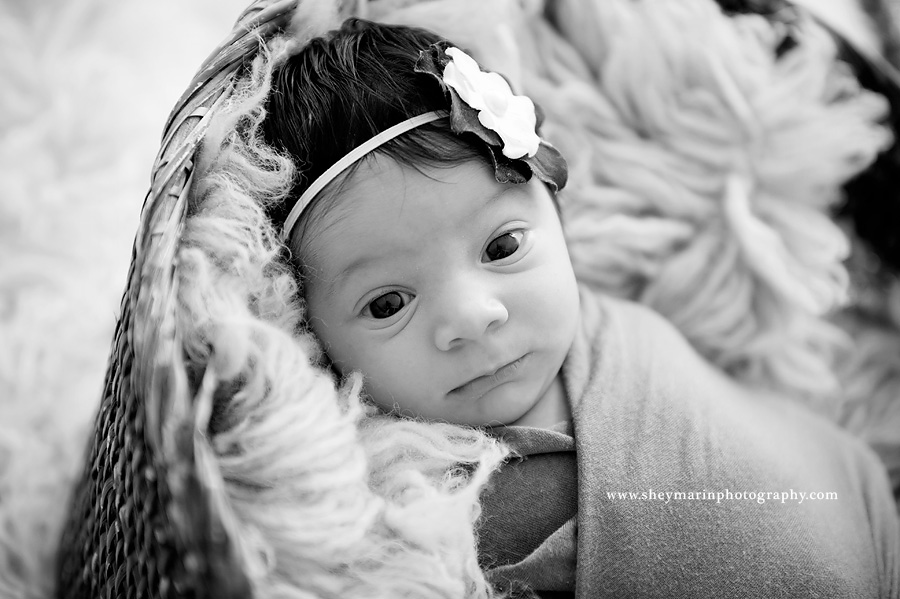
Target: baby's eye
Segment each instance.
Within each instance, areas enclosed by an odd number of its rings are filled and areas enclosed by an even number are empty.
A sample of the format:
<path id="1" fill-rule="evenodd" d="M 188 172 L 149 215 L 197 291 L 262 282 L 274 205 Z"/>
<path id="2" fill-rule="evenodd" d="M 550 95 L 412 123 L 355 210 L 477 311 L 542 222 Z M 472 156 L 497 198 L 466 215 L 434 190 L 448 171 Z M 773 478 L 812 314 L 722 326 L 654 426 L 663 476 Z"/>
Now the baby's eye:
<path id="1" fill-rule="evenodd" d="M 376 298 L 367 304 L 364 312 L 376 319 L 386 319 L 396 314 L 411 301 L 411 297 L 407 294 L 399 291 L 391 291 Z"/>
<path id="2" fill-rule="evenodd" d="M 490 242 L 484 252 L 482 262 L 492 262 L 501 260 L 516 253 L 518 250 L 523 237 L 523 231 L 510 231 L 497 237 Z"/>

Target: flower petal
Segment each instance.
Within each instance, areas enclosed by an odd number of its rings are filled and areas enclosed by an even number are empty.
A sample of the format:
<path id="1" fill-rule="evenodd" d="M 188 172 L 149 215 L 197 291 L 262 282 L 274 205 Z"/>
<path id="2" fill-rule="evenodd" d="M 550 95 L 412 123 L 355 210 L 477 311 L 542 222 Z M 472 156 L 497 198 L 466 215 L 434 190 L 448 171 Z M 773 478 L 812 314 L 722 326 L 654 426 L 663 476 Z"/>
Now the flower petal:
<path id="1" fill-rule="evenodd" d="M 457 91 L 461 99 L 473 108 L 481 110 L 487 106 L 481 94 L 470 76 L 457 66 L 453 61 L 446 65 L 443 75 L 443 80 L 445 84 Z"/>
<path id="2" fill-rule="evenodd" d="M 415 71 L 433 76 L 449 96 L 451 129 L 455 134 L 472 133 L 486 144 L 493 163 L 496 181 L 503 183 L 523 183 L 536 176 L 554 190 L 562 189 L 567 181 L 567 162 L 553 146 L 541 140 L 537 133 L 538 121 L 542 120 L 537 106 L 526 96 L 515 95 L 504 77 L 496 73 L 482 71 L 476 61 L 460 49 L 447 46 L 445 42 L 440 42 L 421 52 L 415 66 Z"/>

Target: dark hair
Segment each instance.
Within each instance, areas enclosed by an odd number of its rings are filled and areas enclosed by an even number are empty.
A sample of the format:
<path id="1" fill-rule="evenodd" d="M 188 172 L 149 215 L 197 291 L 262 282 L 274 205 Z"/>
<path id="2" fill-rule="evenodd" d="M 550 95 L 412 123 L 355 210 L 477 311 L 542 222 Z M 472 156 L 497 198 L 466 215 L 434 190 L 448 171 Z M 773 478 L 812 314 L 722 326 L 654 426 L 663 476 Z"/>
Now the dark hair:
<path id="1" fill-rule="evenodd" d="M 381 24 L 355 18 L 345 21 L 339 29 L 314 40 L 275 71 L 262 129 L 263 141 L 289 154 L 300 172 L 286 202 L 269 208 L 269 216 L 277 223 L 283 223 L 294 202 L 313 181 L 348 152 L 389 127 L 425 112 L 450 108 L 444 92 L 434 77 L 413 71 L 420 52 L 444 38 L 424 29 Z M 377 151 L 403 164 L 454 165 L 480 156 L 490 163 L 487 150 L 451 132 L 448 119 L 442 119 L 413 130 L 381 146 Z"/>

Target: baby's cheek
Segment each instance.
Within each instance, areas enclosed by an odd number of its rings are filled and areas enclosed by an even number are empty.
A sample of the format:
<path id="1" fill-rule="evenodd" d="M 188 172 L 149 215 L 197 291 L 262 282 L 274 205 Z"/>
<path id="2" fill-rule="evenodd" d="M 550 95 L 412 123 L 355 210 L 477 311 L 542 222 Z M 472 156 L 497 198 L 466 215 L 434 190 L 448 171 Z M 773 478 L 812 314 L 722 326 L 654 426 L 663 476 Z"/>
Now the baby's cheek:
<path id="1" fill-rule="evenodd" d="M 564 254 L 556 250 L 541 270 L 540 277 L 541 292 L 539 294 L 549 307 L 569 305 L 573 296 L 577 297 L 577 284 L 571 264 L 566 253 Z"/>
<path id="2" fill-rule="evenodd" d="M 567 347 L 569 337 L 574 335 L 574 330 L 577 326 L 580 303 L 577 283 L 567 253 L 547 265 L 540 277 L 540 281 L 533 293 L 533 300 L 535 313 L 533 317 L 536 323 L 559 340 L 561 345 Z"/>
<path id="3" fill-rule="evenodd" d="M 399 344 L 387 344 L 375 346 L 358 347 L 357 368 L 363 372 L 368 391 L 378 404 L 387 409 L 397 404 L 404 408 L 418 413 L 418 403 L 426 390 L 423 388 L 422 381 L 427 381 L 432 374 L 430 365 L 417 358 L 422 352 L 415 352 Z"/>

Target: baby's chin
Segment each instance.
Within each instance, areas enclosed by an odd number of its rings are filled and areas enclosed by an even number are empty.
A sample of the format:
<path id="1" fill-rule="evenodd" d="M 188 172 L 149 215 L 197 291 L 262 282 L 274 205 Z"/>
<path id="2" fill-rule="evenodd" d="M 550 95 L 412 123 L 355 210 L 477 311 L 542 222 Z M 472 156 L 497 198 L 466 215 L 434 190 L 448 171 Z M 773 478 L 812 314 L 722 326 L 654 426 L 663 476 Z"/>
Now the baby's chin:
<path id="1" fill-rule="evenodd" d="M 473 411 L 467 414 L 464 409 L 449 415 L 447 420 L 454 419 L 456 423 L 472 426 L 487 426 L 492 427 L 518 425 L 522 423 L 529 426 L 552 426 L 555 422 L 544 424 L 542 419 L 534 417 L 547 411 L 540 408 L 546 400 L 547 394 L 544 389 L 529 385 L 509 384 L 493 389 L 477 401 Z"/>
<path id="2" fill-rule="evenodd" d="M 571 420 L 571 411 L 563 388 L 561 379 L 557 377 L 549 390 L 528 410 L 518 418 L 506 424 L 510 426 L 527 426 L 541 428 L 552 428 L 560 424 Z"/>
<path id="3" fill-rule="evenodd" d="M 499 381 L 483 382 L 442 391 L 435 389 L 441 385 L 430 385 L 428 389 L 401 388 L 378 385 L 376 380 L 367 390 L 370 398 L 385 412 L 401 417 L 478 427 L 485 426 L 491 427 L 515 425 L 550 427 L 568 419 L 568 406 L 559 373 L 560 368 L 550 369 L 546 356 L 539 354 L 526 354 L 519 370 L 513 369 L 512 373 L 502 374 Z"/>
<path id="4" fill-rule="evenodd" d="M 503 390 L 492 390 L 483 397 L 465 402 L 447 395 L 441 395 L 430 398 L 427 405 L 410 405 L 410 403 L 385 401 L 369 396 L 370 401 L 374 403 L 384 412 L 398 417 L 476 427 L 491 427 L 508 425 L 524 416 L 538 400 L 533 393 L 531 401 L 522 401 L 523 397 L 521 393 L 499 393 Z"/>

